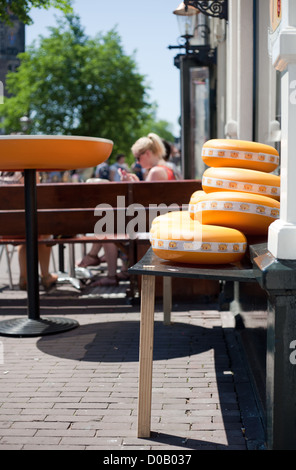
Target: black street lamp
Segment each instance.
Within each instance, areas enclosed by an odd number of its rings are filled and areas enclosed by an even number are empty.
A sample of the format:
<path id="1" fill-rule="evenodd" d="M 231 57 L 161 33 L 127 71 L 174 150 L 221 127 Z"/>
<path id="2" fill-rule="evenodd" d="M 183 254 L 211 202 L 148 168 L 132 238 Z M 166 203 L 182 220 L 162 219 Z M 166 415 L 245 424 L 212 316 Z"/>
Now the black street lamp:
<path id="1" fill-rule="evenodd" d="M 181 148 L 182 170 L 184 179 L 193 179 L 199 175 L 198 165 L 195 156 L 198 152 L 196 150 L 197 135 L 195 131 L 197 124 L 194 117 L 196 106 L 196 99 L 192 97 L 193 89 L 199 83 L 208 89 L 207 93 L 210 93 L 208 88 L 209 80 L 202 79 L 197 82 L 193 77 L 192 73 L 199 73 L 199 76 L 203 76 L 205 72 L 191 72 L 194 70 L 202 70 L 207 69 L 209 75 L 216 62 L 216 50 L 209 45 L 208 41 L 210 30 L 207 24 L 200 24 L 196 26 L 197 20 L 197 16 L 200 12 L 195 8 L 191 6 L 186 7 L 185 2 L 181 2 L 177 9 L 173 12 L 177 17 L 179 27 L 181 35 L 179 44 L 174 46 L 168 46 L 169 49 L 185 49 L 184 53 L 177 54 L 174 59 L 174 65 L 180 69 L 181 119 Z M 197 45 L 190 42 L 196 30 L 199 30 L 199 36 L 202 40 L 203 44 Z M 210 132 L 209 115 L 209 111 L 205 111 L 205 122 L 199 128 L 206 127 L 208 133 Z M 203 106 L 210 106 L 210 100 L 208 95 L 208 98 L 201 98 L 203 101 Z"/>
<path id="2" fill-rule="evenodd" d="M 177 45 L 171 45 L 167 47 L 170 49 L 185 49 L 185 55 L 193 54 L 197 62 L 198 62 L 202 65 L 207 65 L 215 61 L 215 50 L 211 48 L 208 42 L 208 38 L 210 31 L 209 27 L 205 24 L 196 25 L 196 17 L 200 12 L 194 8 L 185 6 L 185 2 L 181 2 L 177 9 L 173 12 L 177 17 L 177 19 L 181 36 L 180 37 L 181 42 Z M 194 38 L 194 33 L 196 29 L 201 29 L 200 37 L 204 40 L 205 44 L 201 45 L 195 45 L 190 43 L 190 39 Z M 178 61 L 179 57 L 178 55 L 175 59 L 175 64 L 178 68 L 179 63 Z"/>
<path id="3" fill-rule="evenodd" d="M 199 13 L 194 7 L 189 6 L 186 7 L 184 2 L 181 2 L 179 5 L 173 12 L 177 17 L 178 22 L 181 35 L 188 35 L 192 37 L 194 33 L 195 21 L 196 18 Z"/>

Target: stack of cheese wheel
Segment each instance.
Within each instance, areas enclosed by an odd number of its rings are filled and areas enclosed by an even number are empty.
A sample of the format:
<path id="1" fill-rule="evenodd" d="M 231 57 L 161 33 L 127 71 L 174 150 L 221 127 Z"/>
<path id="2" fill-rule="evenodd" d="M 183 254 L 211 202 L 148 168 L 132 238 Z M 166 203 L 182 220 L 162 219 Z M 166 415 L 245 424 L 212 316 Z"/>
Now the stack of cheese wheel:
<path id="1" fill-rule="evenodd" d="M 203 192 L 198 192 L 192 195 L 190 203 L 190 211 L 191 217 L 203 224 L 223 225 L 223 226 L 237 229 L 248 235 L 267 235 L 269 225 L 280 216 L 280 177 L 270 173 L 278 167 L 279 157 L 276 149 L 270 146 L 253 142 L 232 140 L 211 140 L 204 144 L 202 154 L 204 162 L 211 167 L 204 172 L 202 182 Z"/>
<path id="2" fill-rule="evenodd" d="M 276 169 L 279 163 L 279 157 L 277 152 L 273 147 L 252 142 L 229 140 L 211 140 L 204 145 L 202 156 L 205 163 L 210 167 L 204 172 L 202 184 L 203 191 L 198 191 L 192 194 L 189 204 L 189 211 L 176 212 L 163 215 L 154 219 L 151 227 L 150 238 L 153 251 L 162 259 L 184 263 L 203 264 L 220 264 L 237 262 L 244 256 L 247 245 L 246 234 L 266 234 L 270 223 L 279 218 L 280 177 L 269 173 Z"/>

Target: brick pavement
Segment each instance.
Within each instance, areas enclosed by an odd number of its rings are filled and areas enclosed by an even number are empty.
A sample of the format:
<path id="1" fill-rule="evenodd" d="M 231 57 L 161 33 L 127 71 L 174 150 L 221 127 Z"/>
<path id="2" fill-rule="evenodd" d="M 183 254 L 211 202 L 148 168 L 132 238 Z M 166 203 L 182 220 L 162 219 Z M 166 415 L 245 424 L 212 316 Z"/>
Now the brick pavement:
<path id="1" fill-rule="evenodd" d="M 78 320 L 80 326 L 72 331 L 40 338 L 18 338 L 0 337 L 0 402 L 0 450 L 151 450 L 246 450 L 264 447 L 261 419 L 233 326 L 232 315 L 228 312 L 218 312 L 216 305 L 174 305 L 173 324 L 165 327 L 162 322 L 162 305 L 156 305 L 151 438 L 141 439 L 136 438 L 137 416 L 139 326 L 139 306 L 129 306 L 121 295 L 103 297 L 96 294 L 82 295 L 73 289 L 59 286 L 54 292 L 41 295 L 41 315 L 67 316 Z M 26 314 L 25 294 L 2 286 L 0 293 L 0 320 Z"/>

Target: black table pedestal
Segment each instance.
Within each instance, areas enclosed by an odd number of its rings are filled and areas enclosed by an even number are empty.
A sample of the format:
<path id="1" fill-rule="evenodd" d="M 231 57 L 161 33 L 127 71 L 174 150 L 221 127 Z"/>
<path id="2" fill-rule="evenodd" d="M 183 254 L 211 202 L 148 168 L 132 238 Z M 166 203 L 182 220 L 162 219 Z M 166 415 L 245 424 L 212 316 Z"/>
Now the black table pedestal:
<path id="1" fill-rule="evenodd" d="M 59 333 L 75 328 L 79 325 L 77 321 L 71 319 L 59 318 L 40 318 L 39 286 L 38 267 L 38 240 L 37 217 L 36 175 L 36 170 L 28 168 L 25 172 L 25 203 L 26 225 L 26 246 L 27 268 L 27 284 L 28 306 L 28 318 L 18 318 L 6 320 L 0 322 L 0 335 L 7 336 L 27 337 L 40 336 Z"/>
<path id="2" fill-rule="evenodd" d="M 35 319 L 25 318 L 16 318 L 0 322 L 0 336 L 25 337 L 35 337 L 42 336 L 64 332 L 72 329 L 80 325 L 74 320 L 70 319 L 53 317 L 53 318 L 48 317 L 44 318 Z"/>

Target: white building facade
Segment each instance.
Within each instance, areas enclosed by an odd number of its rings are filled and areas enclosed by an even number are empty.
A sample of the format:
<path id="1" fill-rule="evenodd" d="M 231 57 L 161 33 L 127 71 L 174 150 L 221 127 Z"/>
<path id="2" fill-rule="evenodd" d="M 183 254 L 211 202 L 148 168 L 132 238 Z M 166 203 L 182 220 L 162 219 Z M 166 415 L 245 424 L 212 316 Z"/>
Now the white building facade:
<path id="1" fill-rule="evenodd" d="M 273 146 L 280 152 L 280 166 L 278 172 L 281 176 L 281 218 L 270 226 L 268 240 L 268 248 L 274 257 L 280 259 L 296 260 L 296 130 L 296 0 L 228 0 L 228 21 L 210 19 L 213 40 L 217 48 L 217 138 L 225 138 L 255 141 Z"/>

